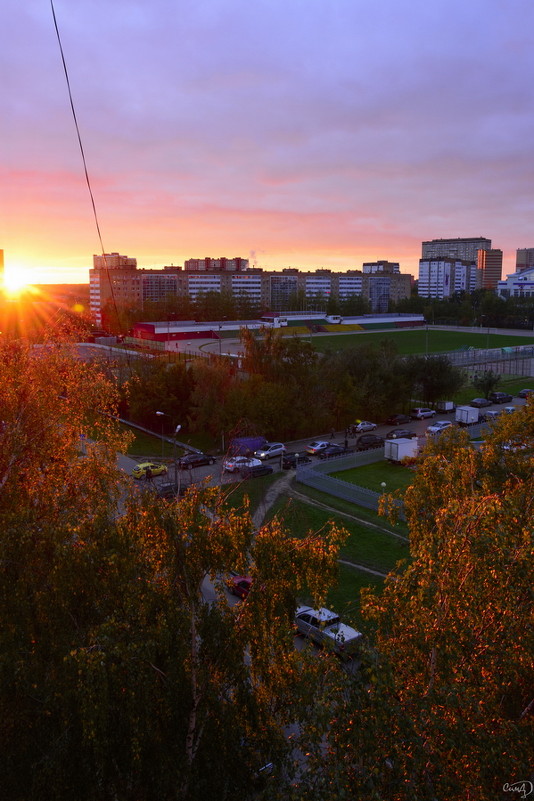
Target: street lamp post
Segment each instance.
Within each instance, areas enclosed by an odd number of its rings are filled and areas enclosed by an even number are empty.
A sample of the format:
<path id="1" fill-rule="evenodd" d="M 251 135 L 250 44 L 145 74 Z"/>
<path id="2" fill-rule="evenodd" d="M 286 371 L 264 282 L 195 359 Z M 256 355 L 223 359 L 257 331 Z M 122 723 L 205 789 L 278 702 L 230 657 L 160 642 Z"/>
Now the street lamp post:
<path id="1" fill-rule="evenodd" d="M 162 461 L 164 457 L 164 425 L 163 416 L 167 416 L 165 415 L 167 414 L 160 411 L 155 411 L 156 416 L 161 417 L 161 431 L 162 453 Z"/>
<path id="2" fill-rule="evenodd" d="M 175 491 L 179 494 L 180 487 L 179 487 L 177 466 L 176 455 L 176 437 L 181 429 L 181 425 L 177 425 L 174 432 L 173 447 L 173 452 L 174 474 L 174 481 Z"/>

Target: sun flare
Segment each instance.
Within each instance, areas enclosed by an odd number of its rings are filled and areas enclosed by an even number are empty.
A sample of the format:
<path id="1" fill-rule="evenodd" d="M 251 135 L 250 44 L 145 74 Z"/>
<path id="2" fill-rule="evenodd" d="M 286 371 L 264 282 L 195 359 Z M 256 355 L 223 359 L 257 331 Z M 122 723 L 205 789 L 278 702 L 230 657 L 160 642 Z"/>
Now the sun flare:
<path id="1" fill-rule="evenodd" d="M 29 289 L 32 279 L 29 269 L 16 265 L 12 265 L 5 268 L 3 280 L 3 287 L 5 292 L 8 297 L 16 297 L 25 291 Z"/>

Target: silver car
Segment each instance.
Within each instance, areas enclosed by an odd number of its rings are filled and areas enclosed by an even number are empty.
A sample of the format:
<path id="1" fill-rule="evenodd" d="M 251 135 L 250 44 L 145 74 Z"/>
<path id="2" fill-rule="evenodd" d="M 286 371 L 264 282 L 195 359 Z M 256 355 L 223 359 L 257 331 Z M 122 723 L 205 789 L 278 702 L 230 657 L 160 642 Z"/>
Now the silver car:
<path id="1" fill-rule="evenodd" d="M 350 427 L 351 433 L 363 433 L 373 431 L 377 428 L 377 424 L 370 421 L 361 420 Z"/>
<path id="2" fill-rule="evenodd" d="M 295 614 L 295 623 L 298 633 L 309 638 L 318 645 L 326 647 L 341 656 L 349 656 L 355 651 L 362 637 L 360 632 L 342 623 L 338 615 L 330 610 L 323 608 L 316 610 L 308 606 L 299 606 Z"/>
<path id="3" fill-rule="evenodd" d="M 266 443 L 263 447 L 255 451 L 254 456 L 261 460 L 269 459 L 269 458 L 282 456 L 285 453 L 286 449 L 283 443 Z"/>
<path id="4" fill-rule="evenodd" d="M 258 459 L 242 456 L 234 456 L 232 457 L 227 457 L 223 462 L 223 471 L 228 472 L 234 472 L 257 466 L 261 466 L 261 461 Z"/>

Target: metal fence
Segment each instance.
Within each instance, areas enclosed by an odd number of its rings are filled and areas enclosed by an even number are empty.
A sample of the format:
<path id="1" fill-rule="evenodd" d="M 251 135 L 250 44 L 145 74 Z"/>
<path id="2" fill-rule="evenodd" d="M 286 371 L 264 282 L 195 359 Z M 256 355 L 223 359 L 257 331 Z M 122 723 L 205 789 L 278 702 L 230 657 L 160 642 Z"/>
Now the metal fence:
<path id="1" fill-rule="evenodd" d="M 296 480 L 306 485 L 346 501 L 377 511 L 381 494 L 331 475 L 332 473 L 359 467 L 380 461 L 384 459 L 384 447 L 369 451 L 359 452 L 314 463 L 310 465 L 299 465 L 296 474 Z M 401 519 L 405 519 L 401 508 L 400 515 Z"/>
<path id="2" fill-rule="evenodd" d="M 464 350 L 432 354 L 432 356 L 446 356 L 454 366 L 463 368 L 473 372 L 479 369 L 492 370 L 499 374 L 530 375 L 532 371 L 532 361 L 534 357 L 534 347 L 526 345 L 520 346 L 511 346 L 499 348 L 469 348 Z"/>

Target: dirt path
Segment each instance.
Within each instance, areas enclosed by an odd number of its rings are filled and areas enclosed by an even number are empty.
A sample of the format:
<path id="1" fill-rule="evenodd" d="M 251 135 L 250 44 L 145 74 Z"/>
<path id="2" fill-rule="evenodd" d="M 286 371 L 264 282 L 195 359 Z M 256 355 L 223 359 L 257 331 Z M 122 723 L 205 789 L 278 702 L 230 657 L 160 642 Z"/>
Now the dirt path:
<path id="1" fill-rule="evenodd" d="M 255 512 L 252 519 L 255 528 L 259 528 L 262 524 L 267 512 L 273 505 L 279 496 L 285 493 L 289 493 L 289 488 L 293 477 L 290 471 L 284 471 L 284 475 L 271 485 Z"/>

